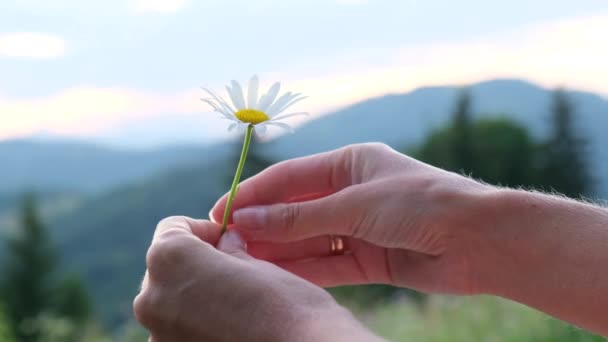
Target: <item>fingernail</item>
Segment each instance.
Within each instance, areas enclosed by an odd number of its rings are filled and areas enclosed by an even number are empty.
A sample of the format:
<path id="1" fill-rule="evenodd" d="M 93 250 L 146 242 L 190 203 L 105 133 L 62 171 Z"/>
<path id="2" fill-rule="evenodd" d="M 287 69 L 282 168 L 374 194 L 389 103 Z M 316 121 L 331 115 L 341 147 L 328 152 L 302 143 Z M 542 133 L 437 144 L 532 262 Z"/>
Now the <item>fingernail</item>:
<path id="1" fill-rule="evenodd" d="M 249 208 L 239 209 L 233 213 L 233 218 L 234 222 L 239 228 L 252 229 L 262 229 L 266 225 L 267 209 L 263 207 L 251 207 Z"/>
<path id="2" fill-rule="evenodd" d="M 218 249 L 225 251 L 246 250 L 246 244 L 242 238 L 239 233 L 233 230 L 227 230 L 222 236 L 218 244 Z"/>
<path id="3" fill-rule="evenodd" d="M 215 210 L 211 209 L 208 216 L 209 216 L 210 221 L 215 222 L 213 223 L 217 223 L 214 217 L 213 212 Z"/>

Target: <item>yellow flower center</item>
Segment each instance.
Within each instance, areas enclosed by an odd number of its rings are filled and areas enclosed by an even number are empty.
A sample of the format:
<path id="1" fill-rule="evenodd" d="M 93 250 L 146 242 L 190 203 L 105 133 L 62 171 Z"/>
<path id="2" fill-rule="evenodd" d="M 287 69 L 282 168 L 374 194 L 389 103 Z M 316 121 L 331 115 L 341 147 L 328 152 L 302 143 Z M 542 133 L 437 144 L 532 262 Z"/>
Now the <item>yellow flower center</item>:
<path id="1" fill-rule="evenodd" d="M 240 121 L 249 123 L 254 125 L 259 123 L 264 122 L 270 119 L 268 115 L 261 111 L 253 109 L 241 109 L 236 112 L 235 115 Z"/>

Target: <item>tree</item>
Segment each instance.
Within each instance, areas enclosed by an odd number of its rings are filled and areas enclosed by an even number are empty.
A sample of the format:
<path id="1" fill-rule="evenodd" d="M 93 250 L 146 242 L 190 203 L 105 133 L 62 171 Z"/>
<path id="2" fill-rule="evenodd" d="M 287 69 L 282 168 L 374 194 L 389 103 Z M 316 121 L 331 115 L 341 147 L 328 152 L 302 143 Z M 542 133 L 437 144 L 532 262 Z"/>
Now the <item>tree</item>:
<path id="1" fill-rule="evenodd" d="M 92 315 L 92 308 L 89 296 L 82 283 L 81 278 L 75 275 L 70 275 L 64 279 L 57 289 L 56 300 L 54 311 L 58 316 L 66 318 L 79 325 L 86 323 Z"/>
<path id="2" fill-rule="evenodd" d="M 469 131 L 471 140 L 470 153 L 471 158 L 474 162 L 470 171 L 477 177 L 490 183 L 510 186 L 533 185 L 536 178 L 537 171 L 534 165 L 536 147 L 526 129 L 511 121 L 504 119 L 481 119 L 471 124 Z M 455 171 L 460 171 L 453 165 L 453 144 L 458 134 L 457 129 L 452 125 L 436 131 L 430 135 L 422 145 L 416 155 L 419 159 L 433 165 Z"/>
<path id="3" fill-rule="evenodd" d="M 15 341 L 12 330 L 6 317 L 4 310 L 4 306 L 0 302 L 0 341 L 7 342 L 11 342 Z"/>
<path id="4" fill-rule="evenodd" d="M 495 119 L 481 119 L 474 124 L 472 131 L 472 136 L 474 143 L 472 147 L 474 157 L 477 162 L 472 174 L 490 183 L 513 187 L 534 185 L 537 178 L 537 170 L 534 165 L 536 153 L 536 146 L 527 130 L 523 127 L 512 121 L 502 118 Z"/>
<path id="5" fill-rule="evenodd" d="M 90 316 L 91 310 L 88 296 L 79 279 L 72 276 L 58 283 L 56 251 L 45 227 L 38 216 L 36 202 L 33 195 L 27 195 L 24 199 L 21 211 L 21 231 L 15 236 L 8 240 L 8 261 L 5 268 L 6 272 L 1 288 L 3 297 L 6 304 L 6 312 L 14 334 L 19 341 L 39 341 L 46 332 L 50 316 L 52 322 L 65 322 L 64 326 L 76 326 L 72 330 L 75 337 L 80 333 L 79 328 L 83 327 Z"/>
<path id="6" fill-rule="evenodd" d="M 474 162 L 472 146 L 473 144 L 471 133 L 472 118 L 471 107 L 472 99 L 469 91 L 465 89 L 460 92 L 452 117 L 453 140 L 451 144 L 451 168 L 468 173 L 473 171 L 474 167 Z"/>
<path id="7" fill-rule="evenodd" d="M 8 240 L 9 263 L 6 268 L 5 280 L 2 287 L 7 313 L 15 334 L 20 341 L 36 341 L 38 336 L 34 329 L 27 328 L 29 322 L 39 316 L 46 308 L 50 307 L 53 288 L 53 275 L 56 263 L 56 255 L 46 230 L 38 216 L 35 201 L 33 195 L 27 195 L 23 201 L 21 213 L 22 229 L 18 235 Z"/>
<path id="8" fill-rule="evenodd" d="M 541 162 L 541 180 L 543 185 L 571 197 L 578 197 L 591 192 L 592 186 L 592 180 L 589 172 L 586 151 L 587 141 L 579 135 L 575 126 L 576 122 L 576 111 L 566 92 L 562 89 L 556 89 L 553 94 L 551 113 L 551 124 L 549 137 L 542 149 L 543 155 Z"/>

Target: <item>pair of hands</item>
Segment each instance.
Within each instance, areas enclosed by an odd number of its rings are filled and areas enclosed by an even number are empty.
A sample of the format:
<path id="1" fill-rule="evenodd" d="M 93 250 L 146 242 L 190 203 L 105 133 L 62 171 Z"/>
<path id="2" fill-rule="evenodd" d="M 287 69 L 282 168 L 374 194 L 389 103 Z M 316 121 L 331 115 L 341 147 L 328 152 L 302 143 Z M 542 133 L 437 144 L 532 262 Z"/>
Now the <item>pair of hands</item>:
<path id="1" fill-rule="evenodd" d="M 400 154 L 381 144 L 351 145 L 335 151 L 283 162 L 271 167 L 243 183 L 234 203 L 233 221 L 228 232 L 220 238 L 220 221 L 225 207 L 226 196 L 219 200 L 210 213 L 213 222 L 180 217 L 167 218 L 159 224 L 147 256 L 148 269 L 141 291 L 134 303 L 136 318 L 150 330 L 153 341 L 242 340 L 252 341 L 354 339 L 368 340 L 375 339 L 320 287 L 354 284 L 381 283 L 433 292 L 471 294 L 481 292 L 480 266 L 475 256 L 486 244 L 479 238 L 483 220 L 471 217 L 471 213 L 488 214 L 480 209 L 494 189 L 463 177 L 435 168 Z M 346 254 L 333 256 L 330 252 L 330 234 L 344 237 Z"/>

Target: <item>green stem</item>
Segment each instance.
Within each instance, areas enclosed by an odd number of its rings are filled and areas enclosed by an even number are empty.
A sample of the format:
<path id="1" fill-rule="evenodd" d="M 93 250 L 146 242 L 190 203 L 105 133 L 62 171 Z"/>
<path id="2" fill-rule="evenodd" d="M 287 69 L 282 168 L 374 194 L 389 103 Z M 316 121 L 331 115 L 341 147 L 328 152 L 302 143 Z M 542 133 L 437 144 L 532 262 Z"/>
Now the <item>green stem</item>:
<path id="1" fill-rule="evenodd" d="M 235 197 L 243 170 L 249 147 L 251 139 L 253 129 L 254 125 L 249 125 L 247 128 L 246 135 L 245 135 L 243 147 L 235 176 L 231 187 L 229 196 L 226 205 L 223 218 L 222 229 L 222 234 L 226 231 L 228 223 L 230 216 L 232 204 Z"/>

